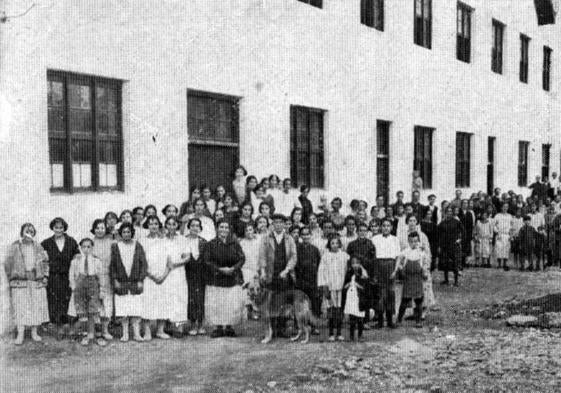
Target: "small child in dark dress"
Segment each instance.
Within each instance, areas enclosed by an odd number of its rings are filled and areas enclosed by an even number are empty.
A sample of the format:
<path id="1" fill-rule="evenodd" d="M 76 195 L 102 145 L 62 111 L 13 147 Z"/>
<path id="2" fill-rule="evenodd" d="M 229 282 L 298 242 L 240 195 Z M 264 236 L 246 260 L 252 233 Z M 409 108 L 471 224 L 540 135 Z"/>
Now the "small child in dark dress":
<path id="1" fill-rule="evenodd" d="M 355 330 L 358 330 L 358 340 L 361 341 L 364 328 L 364 322 L 365 314 L 369 308 L 369 299 L 367 295 L 369 292 L 368 274 L 364 268 L 359 257 L 355 256 L 350 259 L 350 267 L 345 277 L 344 290 L 344 314 L 349 316 L 350 336 L 350 340 L 354 342 L 355 336 Z"/>
<path id="2" fill-rule="evenodd" d="M 528 271 L 533 271 L 533 258 L 535 253 L 536 239 L 538 234 L 535 228 L 531 226 L 531 220 L 530 216 L 526 215 L 523 220 L 524 223 L 517 236 L 518 241 L 518 245 L 520 269 L 523 272 L 525 268 L 526 260 L 528 261 Z"/>

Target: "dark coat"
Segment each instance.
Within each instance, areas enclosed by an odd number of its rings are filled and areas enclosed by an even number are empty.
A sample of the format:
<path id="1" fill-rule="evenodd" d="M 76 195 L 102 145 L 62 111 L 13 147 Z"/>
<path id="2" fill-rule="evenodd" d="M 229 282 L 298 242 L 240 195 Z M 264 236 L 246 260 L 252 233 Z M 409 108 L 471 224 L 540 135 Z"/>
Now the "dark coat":
<path id="1" fill-rule="evenodd" d="M 438 245 L 440 250 L 439 257 L 439 270 L 457 270 L 461 261 L 462 249 L 461 245 L 457 241 L 463 239 L 464 228 L 460 221 L 454 218 L 443 220 L 438 226 Z"/>
<path id="2" fill-rule="evenodd" d="M 204 248 L 207 242 L 206 240 L 199 236 L 199 258 L 195 260 L 191 255 L 189 262 L 185 265 L 186 277 L 189 287 L 193 286 L 204 287 L 209 275 L 209 271 L 207 265 L 204 263 L 203 258 Z"/>
<path id="3" fill-rule="evenodd" d="M 297 261 L 295 269 L 296 282 L 296 286 L 300 289 L 304 290 L 317 289 L 317 273 L 321 258 L 319 250 L 312 244 L 299 243 L 296 247 L 297 255 Z"/>
<path id="4" fill-rule="evenodd" d="M 473 212 L 460 210 L 459 217 L 464 229 L 462 240 L 462 249 L 464 256 L 469 256 L 471 253 L 471 241 L 473 237 L 473 232 L 475 225 L 475 215 Z"/>
<path id="5" fill-rule="evenodd" d="M 420 225 L 421 227 L 421 231 L 426 235 L 429 242 L 430 247 L 433 258 L 437 257 L 438 241 L 438 231 L 436 223 L 432 221 L 428 222 L 429 221 L 421 221 Z"/>
<path id="6" fill-rule="evenodd" d="M 309 199 L 301 195 L 298 198 L 298 199 L 302 207 L 302 222 L 307 225 L 308 223 L 308 219 L 309 215 L 313 213 L 313 208 L 312 204 Z"/>
<path id="7" fill-rule="evenodd" d="M 135 242 L 135 248 L 133 258 L 133 262 L 130 275 L 127 275 L 125 268 L 123 264 L 118 245 L 117 242 L 111 245 L 110 277 L 113 284 L 115 295 L 125 295 L 129 294 L 136 295 L 140 294 L 144 291 L 138 284 L 144 281 L 144 280 L 147 275 L 147 262 L 144 250 L 142 246 L 139 242 Z M 120 288 L 115 285 L 115 281 L 119 284 Z"/>
<path id="8" fill-rule="evenodd" d="M 431 221 L 436 225 L 438 221 L 438 207 L 435 205 L 432 212 L 431 217 Z M 431 206 L 427 205 L 425 206 L 424 207 L 423 216 L 420 221 L 422 221 L 426 215 L 430 208 L 430 207 Z"/>
<path id="9" fill-rule="evenodd" d="M 59 251 L 54 236 L 53 236 L 46 239 L 40 244 L 47 253 L 49 261 L 49 275 L 58 274 L 68 275 L 71 262 L 76 255 L 80 253 L 78 245 L 75 239 L 65 234 L 65 243 L 62 251 Z"/>
<path id="10" fill-rule="evenodd" d="M 347 247 L 347 252 L 352 259 L 353 255 L 362 259 L 362 264 L 370 278 L 373 277 L 374 272 L 374 268 L 376 256 L 376 250 L 374 245 L 371 240 L 367 239 L 361 239 L 359 238 L 349 243 Z"/>
<path id="11" fill-rule="evenodd" d="M 218 237 L 206 243 L 203 250 L 202 259 L 209 270 L 207 285 L 222 287 L 232 287 L 239 285 L 243 282 L 241 268 L 245 262 L 245 256 L 240 246 L 237 242 L 234 237 L 230 236 L 224 242 Z M 218 270 L 224 267 L 234 268 L 234 274 L 224 274 Z"/>

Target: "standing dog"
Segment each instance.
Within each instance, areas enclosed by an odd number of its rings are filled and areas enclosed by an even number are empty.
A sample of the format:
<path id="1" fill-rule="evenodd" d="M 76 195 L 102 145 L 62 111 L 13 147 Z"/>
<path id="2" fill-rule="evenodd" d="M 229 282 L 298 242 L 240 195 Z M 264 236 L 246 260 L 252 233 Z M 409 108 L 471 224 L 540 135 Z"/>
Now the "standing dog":
<path id="1" fill-rule="evenodd" d="M 273 337 L 273 332 L 272 319 L 282 317 L 288 318 L 296 320 L 298 327 L 298 334 L 290 339 L 292 341 L 297 341 L 303 336 L 301 343 L 308 343 L 311 331 L 311 323 L 318 327 L 319 321 L 313 314 L 311 310 L 311 302 L 309 298 L 303 291 L 296 289 L 292 289 L 275 293 L 260 286 L 256 286 L 251 289 L 250 295 L 252 299 L 260 308 L 262 312 L 262 317 L 267 324 L 267 333 L 261 343 L 265 344 L 270 342 Z"/>

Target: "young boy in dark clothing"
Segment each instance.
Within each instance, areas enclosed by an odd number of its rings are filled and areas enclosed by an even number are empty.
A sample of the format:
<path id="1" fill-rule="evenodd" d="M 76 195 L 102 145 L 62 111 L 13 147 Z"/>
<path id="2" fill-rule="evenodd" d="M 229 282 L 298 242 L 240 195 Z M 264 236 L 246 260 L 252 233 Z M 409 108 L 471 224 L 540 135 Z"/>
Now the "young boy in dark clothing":
<path id="1" fill-rule="evenodd" d="M 538 234 L 536 230 L 530 225 L 531 221 L 530 216 L 526 215 L 523 219 L 524 223 L 518 234 L 517 241 L 518 239 L 518 247 L 520 262 L 520 270 L 524 272 L 525 266 L 525 261 L 528 260 L 528 271 L 533 271 L 533 258 L 535 253 L 536 239 Z"/>

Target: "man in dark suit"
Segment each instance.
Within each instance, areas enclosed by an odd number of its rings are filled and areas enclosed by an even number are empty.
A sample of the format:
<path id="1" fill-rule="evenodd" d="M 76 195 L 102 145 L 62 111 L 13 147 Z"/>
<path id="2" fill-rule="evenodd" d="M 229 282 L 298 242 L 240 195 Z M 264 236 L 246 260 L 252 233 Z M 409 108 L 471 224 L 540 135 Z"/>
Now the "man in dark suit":
<path id="1" fill-rule="evenodd" d="M 428 198 L 429 204 L 425 207 L 423 215 L 423 218 L 425 218 L 427 214 L 427 212 L 430 212 L 431 216 L 431 221 L 435 224 L 437 224 L 438 210 L 438 208 L 435 203 L 436 199 L 436 195 L 432 194 L 428 196 Z"/>
<path id="2" fill-rule="evenodd" d="M 471 243 L 473 236 L 473 232 L 475 225 L 475 217 L 472 211 L 468 211 L 468 200 L 463 199 L 461 203 L 461 207 L 459 217 L 464 229 L 463 233 L 462 242 L 462 268 L 466 267 L 466 263 L 467 257 L 471 255 Z"/>

